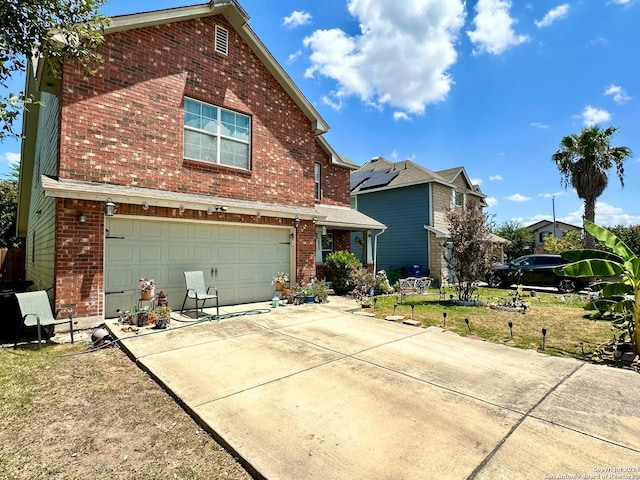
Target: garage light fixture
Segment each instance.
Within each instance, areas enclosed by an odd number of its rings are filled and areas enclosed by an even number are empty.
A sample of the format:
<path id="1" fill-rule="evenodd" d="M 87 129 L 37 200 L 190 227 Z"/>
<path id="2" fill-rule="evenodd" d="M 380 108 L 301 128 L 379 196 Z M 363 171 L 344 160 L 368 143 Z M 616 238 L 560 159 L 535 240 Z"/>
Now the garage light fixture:
<path id="1" fill-rule="evenodd" d="M 209 206 L 211 207 L 208 207 L 207 212 L 208 215 L 212 215 L 213 211 L 213 207 Z"/>
<path id="2" fill-rule="evenodd" d="M 294 220 L 294 228 L 298 229 L 300 226 L 300 220 L 298 216 L 296 216 Z"/>
<path id="3" fill-rule="evenodd" d="M 109 217 L 114 215 L 116 210 L 116 206 L 113 202 L 111 198 L 108 198 L 105 205 L 105 215 Z"/>
<path id="4" fill-rule="evenodd" d="M 219 212 L 224 212 L 228 211 L 228 207 L 224 206 L 218 205 L 216 207 L 216 211 Z"/>
<path id="5" fill-rule="evenodd" d="M 144 211 L 145 209 L 145 211 L 149 209 L 149 205 L 147 201 L 143 202 L 142 207 Z"/>
<path id="6" fill-rule="evenodd" d="M 87 220 L 85 215 L 81 213 L 82 214 L 80 214 L 78 219 L 80 223 L 86 223 L 86 219 Z"/>
<path id="7" fill-rule="evenodd" d="M 181 204 L 179 207 L 179 209 L 180 213 L 184 213 L 186 209 L 186 207 L 185 206 Z"/>

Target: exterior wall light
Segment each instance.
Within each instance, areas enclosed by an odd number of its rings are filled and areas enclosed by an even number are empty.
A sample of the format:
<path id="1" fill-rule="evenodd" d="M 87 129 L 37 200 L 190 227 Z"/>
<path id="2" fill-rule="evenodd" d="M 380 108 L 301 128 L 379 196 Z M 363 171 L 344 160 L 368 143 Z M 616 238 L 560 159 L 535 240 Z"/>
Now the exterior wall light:
<path id="1" fill-rule="evenodd" d="M 147 201 L 143 202 L 142 207 L 144 211 L 145 209 L 145 211 L 149 209 L 149 205 Z"/>
<path id="2" fill-rule="evenodd" d="M 114 216 L 116 210 L 116 206 L 113 202 L 111 198 L 108 198 L 105 205 L 105 215 L 109 217 Z"/>
<path id="3" fill-rule="evenodd" d="M 294 228 L 298 229 L 300 226 L 300 220 L 298 216 L 296 216 L 294 220 Z"/>
<path id="4" fill-rule="evenodd" d="M 78 219 L 80 223 L 86 223 L 86 219 L 87 220 L 85 215 L 81 213 L 82 214 L 80 214 Z"/>

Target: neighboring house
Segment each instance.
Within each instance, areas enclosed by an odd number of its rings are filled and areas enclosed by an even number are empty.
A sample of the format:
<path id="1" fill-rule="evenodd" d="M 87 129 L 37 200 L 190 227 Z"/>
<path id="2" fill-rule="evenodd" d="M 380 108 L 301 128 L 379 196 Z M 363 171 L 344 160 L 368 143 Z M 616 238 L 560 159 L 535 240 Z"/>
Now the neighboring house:
<path id="1" fill-rule="evenodd" d="M 486 197 L 477 185 L 472 184 L 464 168 L 460 167 L 435 172 L 407 160 L 395 163 L 377 156 L 351 174 L 351 201 L 354 208 L 377 219 L 387 226 L 387 230 L 376 238 L 376 270 L 385 270 L 392 281 L 401 276 L 414 276 L 418 269 L 420 275 L 432 277 L 440 283 L 446 283 L 449 273 L 444 257 L 447 252 L 448 225 L 447 212 L 454 206 L 462 207 L 472 200 L 484 207 Z M 355 238 L 351 250 L 357 255 L 361 238 Z M 507 241 L 493 235 L 490 240 L 501 245 Z"/>
<path id="2" fill-rule="evenodd" d="M 41 60 L 28 68 L 27 92 L 43 104 L 31 104 L 24 118 L 19 207 L 19 235 L 26 238 L 26 276 L 42 289 L 50 288 L 56 309 L 70 308 L 88 324 L 138 305 L 140 278 L 154 278 L 157 289 L 167 293 L 170 306 L 178 309 L 185 295 L 184 270 L 203 270 L 207 284 L 218 286 L 221 305 L 267 300 L 273 296 L 272 278 L 279 272 L 288 272 L 293 281 L 306 281 L 322 272 L 322 257 L 331 249 L 349 249 L 351 232 L 365 237 L 385 226 L 349 207 L 349 173 L 358 166 L 337 154 L 322 136 L 329 127 L 247 24 L 248 16 L 236 2 L 215 0 L 205 4 L 114 17 L 105 31 L 105 41 L 99 50 L 104 60 L 93 77 L 82 76 L 74 61 L 63 65 L 63 79 L 52 78 Z"/>
<path id="3" fill-rule="evenodd" d="M 534 248 L 536 248 L 544 246 L 544 239 L 549 236 L 554 236 L 558 239 L 562 239 L 568 233 L 574 231 L 581 232 L 582 228 L 578 226 L 558 221 L 554 222 L 549 220 L 542 220 L 525 227 L 527 229 L 532 232 L 534 239 Z"/>

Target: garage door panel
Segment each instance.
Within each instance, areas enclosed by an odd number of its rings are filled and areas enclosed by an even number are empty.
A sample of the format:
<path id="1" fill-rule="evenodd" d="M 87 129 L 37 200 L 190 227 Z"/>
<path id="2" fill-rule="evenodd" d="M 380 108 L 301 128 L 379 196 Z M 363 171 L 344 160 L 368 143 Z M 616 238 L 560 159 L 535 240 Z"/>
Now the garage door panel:
<path id="1" fill-rule="evenodd" d="M 224 246 L 226 245 L 216 245 L 217 256 L 217 260 L 221 262 L 235 262 L 238 260 L 236 252 L 236 247 L 232 245 Z"/>
<path id="2" fill-rule="evenodd" d="M 112 289 L 120 289 L 124 285 L 130 285 L 132 282 L 132 278 L 133 272 L 129 269 L 110 269 L 107 274 L 105 278 L 105 290 L 108 291 Z"/>
<path id="3" fill-rule="evenodd" d="M 171 262 L 187 262 L 189 259 L 189 252 L 190 248 L 186 246 L 169 246 L 168 253 L 168 260 Z"/>
<path id="4" fill-rule="evenodd" d="M 107 258 L 113 259 L 112 263 L 116 264 L 119 263 L 123 263 L 129 265 L 133 262 L 134 254 L 133 255 L 134 247 L 131 245 L 123 245 L 118 244 L 114 245 L 109 245 L 107 249 Z"/>
<path id="5" fill-rule="evenodd" d="M 134 226 L 132 220 L 122 219 L 112 219 L 109 223 L 108 228 L 109 232 L 108 233 L 109 236 L 133 236 Z"/>
<path id="6" fill-rule="evenodd" d="M 179 239 L 184 239 L 189 238 L 189 224 L 175 223 L 177 224 L 169 224 L 168 233 L 168 237 L 172 239 L 178 238 Z"/>
<path id="7" fill-rule="evenodd" d="M 193 251 L 194 259 L 200 261 L 209 263 L 213 260 L 214 256 L 214 250 L 212 246 L 206 245 L 197 245 L 193 247 Z"/>
<path id="8" fill-rule="evenodd" d="M 140 238 L 159 238 L 163 236 L 162 225 L 160 222 L 145 222 L 144 228 L 140 228 Z"/>
<path id="9" fill-rule="evenodd" d="M 184 271 L 204 271 L 206 286 L 218 286 L 221 305 L 268 300 L 273 294 L 272 278 L 278 271 L 290 272 L 290 261 L 289 228 L 189 223 L 172 224 L 168 221 L 140 220 L 111 218 L 106 221 L 109 234 L 106 239 L 105 280 L 105 291 L 121 292 L 105 296 L 105 316 L 110 317 L 116 316 L 116 308 L 128 310 L 137 305 L 139 294 L 139 278 L 154 278 L 157 292 L 162 289 L 167 294 L 170 306 L 175 310 L 180 309 L 185 293 Z"/>
<path id="10" fill-rule="evenodd" d="M 239 247 L 238 250 L 238 258 L 242 258 L 243 262 L 249 261 L 253 261 L 255 258 L 254 254 L 255 250 L 255 248 L 251 247 Z"/>
<path id="11" fill-rule="evenodd" d="M 193 238 L 201 240 L 213 240 L 213 228 L 208 225 L 195 225 L 193 231 L 194 233 Z"/>
<path id="12" fill-rule="evenodd" d="M 229 266 L 221 266 L 217 268 L 217 274 L 213 281 L 218 282 L 235 283 L 238 279 L 236 275 L 236 270 L 240 271 L 243 269 L 239 267 Z"/>
<path id="13" fill-rule="evenodd" d="M 141 245 L 138 249 L 138 257 L 141 262 L 155 262 L 159 261 L 162 257 L 162 247 L 159 245 Z"/>

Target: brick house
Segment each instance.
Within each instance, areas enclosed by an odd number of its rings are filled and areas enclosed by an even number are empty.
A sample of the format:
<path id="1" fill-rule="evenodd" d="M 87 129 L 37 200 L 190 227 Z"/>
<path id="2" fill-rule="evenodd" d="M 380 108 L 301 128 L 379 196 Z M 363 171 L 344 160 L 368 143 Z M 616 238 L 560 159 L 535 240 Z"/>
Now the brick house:
<path id="1" fill-rule="evenodd" d="M 383 222 L 387 228 L 383 235 L 378 236 L 376 244 L 377 269 L 385 270 L 392 282 L 403 276 L 415 276 L 418 269 L 421 276 L 431 276 L 438 284 L 446 283 L 449 276 L 448 267 L 444 258 L 447 253 L 448 224 L 447 213 L 453 206 L 463 206 L 472 200 L 478 202 L 482 207 L 486 207 L 485 195 L 469 178 L 463 166 L 434 172 L 409 160 L 393 162 L 381 157 L 375 157 L 357 170 L 352 172 L 350 182 L 352 207 Z M 492 234 L 490 240 L 500 249 L 507 241 Z M 358 247 L 360 238 L 356 236 L 352 249 L 356 256 L 360 251 Z M 501 256 L 500 250 L 496 255 Z"/>
<path id="2" fill-rule="evenodd" d="M 139 278 L 152 278 L 168 295 L 170 307 L 180 307 L 184 294 L 184 270 L 203 270 L 207 283 L 219 287 L 221 305 L 267 300 L 273 295 L 272 277 L 278 272 L 288 272 L 293 281 L 306 281 L 322 272 L 323 245 L 331 244 L 334 249 L 349 249 L 351 232 L 367 235 L 385 225 L 349 207 L 349 173 L 358 166 L 336 153 L 322 136 L 329 127 L 247 24 L 248 16 L 237 2 L 214 0 L 206 4 L 113 17 L 100 50 L 103 61 L 95 76 L 83 76 L 73 61 L 63 65 L 62 80 L 49 75 L 42 61 L 31 65 L 25 90 L 43 102 L 24 114 L 18 221 L 18 233 L 26 239 L 26 273 L 39 289 L 53 287 L 51 293 L 55 308 L 70 308 L 89 325 L 115 315 L 116 309 L 129 309 L 139 300 Z M 106 205 L 115 207 L 115 215 L 106 215 Z"/>

